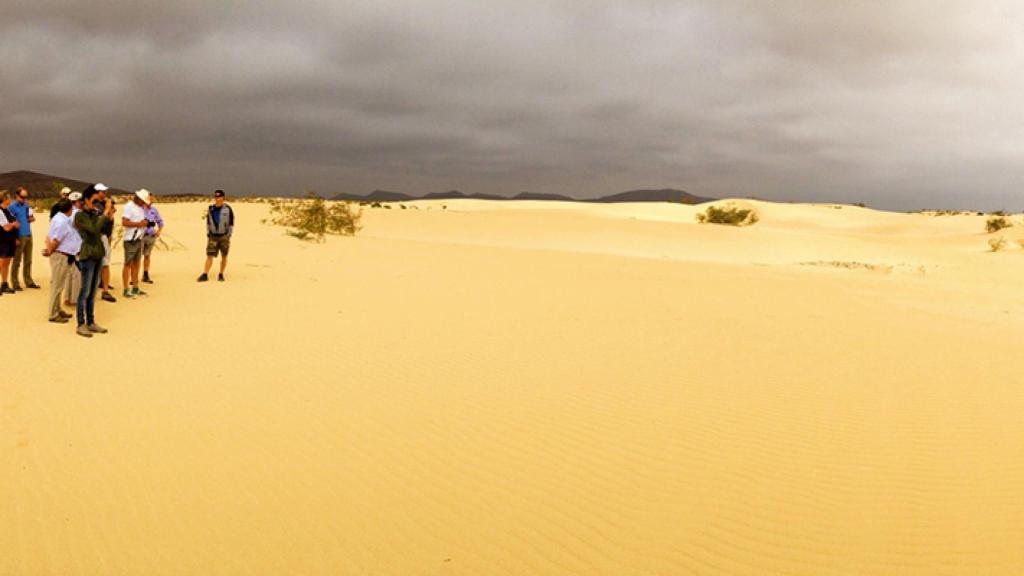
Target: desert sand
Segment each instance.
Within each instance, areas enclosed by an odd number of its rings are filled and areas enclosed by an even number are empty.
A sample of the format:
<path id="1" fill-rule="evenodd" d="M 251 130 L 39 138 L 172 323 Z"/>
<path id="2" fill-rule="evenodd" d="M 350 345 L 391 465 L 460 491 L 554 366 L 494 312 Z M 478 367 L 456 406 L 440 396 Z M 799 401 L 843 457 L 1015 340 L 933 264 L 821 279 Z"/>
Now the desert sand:
<path id="1" fill-rule="evenodd" d="M 0 388 L 0 575 L 338 575 L 683 575 L 690 574 L 887 575 L 1024 573 L 1024 373 L 1018 360 L 1024 335 L 1024 221 L 1001 234 L 1011 241 L 1004 252 L 989 253 L 983 217 L 888 213 L 853 207 L 759 203 L 761 222 L 747 229 L 695 224 L 696 207 L 664 204 L 611 205 L 529 202 L 438 201 L 366 210 L 361 235 L 308 245 L 264 224 L 265 204 L 236 204 L 238 224 L 226 283 L 197 284 L 205 241 L 199 204 L 162 205 L 170 250 L 156 252 L 148 299 L 97 304 L 97 318 L 111 333 L 88 340 L 45 320 L 45 291 L 0 297 L 0 317 L 8 342 Z M 48 265 L 37 256 L 36 280 L 48 286 Z M 113 274 L 120 288 L 120 251 Z"/>

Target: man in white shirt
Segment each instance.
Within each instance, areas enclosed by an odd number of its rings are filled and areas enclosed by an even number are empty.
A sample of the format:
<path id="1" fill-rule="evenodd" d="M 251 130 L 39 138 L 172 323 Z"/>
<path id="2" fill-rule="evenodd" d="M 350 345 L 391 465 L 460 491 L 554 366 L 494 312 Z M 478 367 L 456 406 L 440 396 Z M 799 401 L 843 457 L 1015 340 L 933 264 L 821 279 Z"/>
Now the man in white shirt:
<path id="1" fill-rule="evenodd" d="M 50 223 L 46 246 L 42 252 L 43 256 L 49 257 L 51 268 L 51 279 L 49 303 L 49 321 L 56 323 L 67 323 L 72 316 L 61 308 L 61 292 L 65 289 L 67 277 L 75 267 L 75 259 L 81 246 L 82 241 L 70 218 L 73 208 L 72 203 L 64 198 L 55 205 L 56 212 Z"/>
<path id="2" fill-rule="evenodd" d="M 123 242 L 125 255 L 125 261 L 122 276 L 124 287 L 123 297 L 129 299 L 147 294 L 139 288 L 139 276 L 145 233 L 148 223 L 146 219 L 146 206 L 150 198 L 150 193 L 144 188 L 135 193 L 131 202 L 125 205 L 121 221 L 124 228 Z"/>

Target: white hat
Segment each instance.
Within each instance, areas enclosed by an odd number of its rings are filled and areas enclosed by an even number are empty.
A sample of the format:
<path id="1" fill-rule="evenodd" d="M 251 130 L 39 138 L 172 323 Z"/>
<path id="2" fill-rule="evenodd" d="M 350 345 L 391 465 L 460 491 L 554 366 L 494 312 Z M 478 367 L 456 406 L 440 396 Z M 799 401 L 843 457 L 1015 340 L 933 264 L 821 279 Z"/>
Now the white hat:
<path id="1" fill-rule="evenodd" d="M 82 193 L 80 192 L 71 192 L 69 196 L 68 197 L 69 200 L 73 202 L 80 201 L 82 200 Z"/>
<path id="2" fill-rule="evenodd" d="M 67 196 L 72 192 L 70 188 L 68 187 L 63 187 L 60 192 L 61 197 L 62 196 Z"/>
<path id="3" fill-rule="evenodd" d="M 92 187 L 97 191 L 107 191 L 109 188 L 105 185 L 102 183 L 97 183 Z"/>
<path id="4" fill-rule="evenodd" d="M 149 204 L 150 202 L 151 193 L 147 189 L 142 189 L 136 191 L 135 195 L 141 199 L 144 203 Z"/>

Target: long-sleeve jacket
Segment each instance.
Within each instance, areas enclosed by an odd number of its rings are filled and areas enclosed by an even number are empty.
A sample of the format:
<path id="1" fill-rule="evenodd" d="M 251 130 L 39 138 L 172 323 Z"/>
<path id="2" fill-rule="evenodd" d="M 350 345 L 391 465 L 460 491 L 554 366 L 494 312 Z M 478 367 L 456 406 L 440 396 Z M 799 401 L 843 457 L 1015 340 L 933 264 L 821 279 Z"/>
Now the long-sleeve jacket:
<path id="1" fill-rule="evenodd" d="M 74 224 L 82 240 L 82 245 L 78 257 L 79 261 L 92 260 L 100 260 L 104 257 L 105 253 L 101 238 L 103 228 L 111 219 L 105 215 L 84 209 L 75 214 Z"/>

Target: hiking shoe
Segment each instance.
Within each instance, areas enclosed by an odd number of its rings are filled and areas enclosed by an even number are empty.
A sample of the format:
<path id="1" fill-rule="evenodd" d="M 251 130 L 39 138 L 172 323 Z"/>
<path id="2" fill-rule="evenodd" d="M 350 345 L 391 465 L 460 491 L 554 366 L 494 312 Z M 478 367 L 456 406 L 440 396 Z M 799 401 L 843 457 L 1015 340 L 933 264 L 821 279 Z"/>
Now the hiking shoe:
<path id="1" fill-rule="evenodd" d="M 97 324 L 94 323 L 87 326 L 87 328 L 90 332 L 95 333 L 104 334 L 108 332 L 108 330 Z"/>
<path id="2" fill-rule="evenodd" d="M 15 292 L 7 283 L 3 283 L 1 284 L 0 285 L 0 292 L 11 294 L 14 294 Z"/>
<path id="3" fill-rule="evenodd" d="M 144 273 L 142 280 L 142 282 L 152 284 L 153 282 L 149 276 L 148 273 Z"/>
<path id="4" fill-rule="evenodd" d="M 225 281 L 224 275 L 221 273 L 222 274 L 218 274 L 218 281 L 223 282 Z"/>
<path id="5" fill-rule="evenodd" d="M 89 338 L 93 336 L 92 332 L 84 325 L 78 325 L 76 332 L 78 335 Z"/>
<path id="6" fill-rule="evenodd" d="M 31 289 L 41 289 L 41 286 L 38 285 L 34 283 L 31 283 L 26 285 L 26 288 Z"/>
<path id="7" fill-rule="evenodd" d="M 208 275 L 207 273 L 203 273 L 198 277 L 197 282 L 204 282 L 208 281 Z"/>
<path id="8" fill-rule="evenodd" d="M 123 292 L 123 297 L 127 299 L 132 299 L 133 295 L 131 291 L 127 289 L 126 288 Z"/>
<path id="9" fill-rule="evenodd" d="M 137 287 L 133 287 L 132 292 L 133 296 L 147 296 L 148 294 Z"/>
<path id="10" fill-rule="evenodd" d="M 116 299 L 110 292 L 104 291 L 101 296 L 102 300 L 109 302 L 114 302 L 118 301 Z"/>
<path id="11" fill-rule="evenodd" d="M 58 313 L 60 317 L 68 319 L 73 318 L 71 317 L 75 316 L 62 310 Z"/>
<path id="12" fill-rule="evenodd" d="M 51 317 L 48 322 L 55 323 L 59 323 L 63 324 L 69 322 L 69 318 L 67 318 L 62 316 L 59 316 L 55 317 Z"/>

